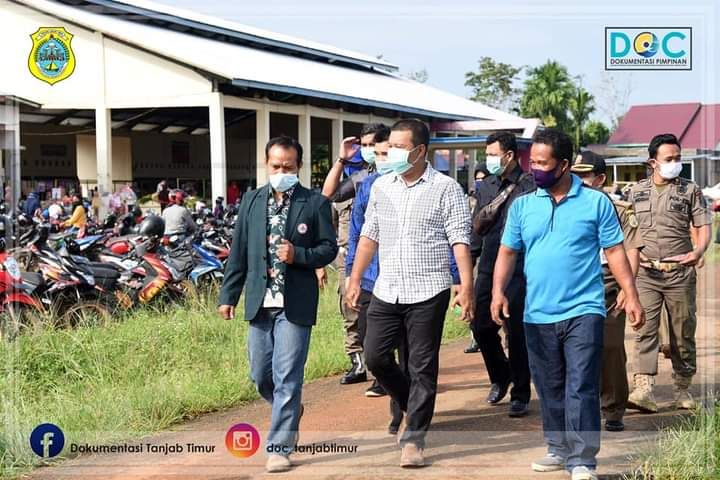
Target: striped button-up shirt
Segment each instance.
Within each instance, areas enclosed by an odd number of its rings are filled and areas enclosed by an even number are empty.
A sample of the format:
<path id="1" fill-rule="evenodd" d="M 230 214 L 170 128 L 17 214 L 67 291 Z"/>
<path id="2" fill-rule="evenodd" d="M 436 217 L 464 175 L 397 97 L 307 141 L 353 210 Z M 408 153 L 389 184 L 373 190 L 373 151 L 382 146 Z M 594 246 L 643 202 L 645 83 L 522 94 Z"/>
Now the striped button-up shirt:
<path id="1" fill-rule="evenodd" d="M 471 222 L 469 208 L 462 189 L 456 181 L 436 171 L 429 163 L 421 178 L 409 185 L 398 175 L 388 174 L 381 177 L 373 184 L 361 234 L 379 244 L 379 254 L 380 272 L 372 294 L 386 303 L 414 304 L 427 300 L 452 286 L 450 263 L 450 246 L 457 244 L 469 244 Z"/>

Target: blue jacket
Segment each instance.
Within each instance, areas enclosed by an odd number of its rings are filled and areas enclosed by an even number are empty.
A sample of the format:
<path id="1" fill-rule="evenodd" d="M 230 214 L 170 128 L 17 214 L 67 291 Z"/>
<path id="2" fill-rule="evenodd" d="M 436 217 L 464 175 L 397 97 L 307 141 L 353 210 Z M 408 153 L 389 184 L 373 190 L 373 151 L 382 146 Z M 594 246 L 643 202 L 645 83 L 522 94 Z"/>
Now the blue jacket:
<path id="1" fill-rule="evenodd" d="M 37 209 L 41 207 L 38 195 L 36 192 L 30 192 L 24 204 L 23 211 L 27 216 L 32 217 Z"/>
<path id="2" fill-rule="evenodd" d="M 356 188 L 356 195 L 352 206 L 352 210 L 349 227 L 348 246 L 348 251 L 346 257 L 346 275 L 349 277 L 352 271 L 353 266 L 360 235 L 365 219 L 365 214 L 368 204 L 372 185 L 380 176 L 378 172 L 373 172 L 359 183 Z M 363 274 L 361 281 L 361 289 L 370 292 L 372 292 L 379 273 L 379 261 L 377 252 L 373 257 L 370 264 Z M 459 273 L 451 248 L 450 263 L 450 267 L 454 285 L 460 284 Z"/>

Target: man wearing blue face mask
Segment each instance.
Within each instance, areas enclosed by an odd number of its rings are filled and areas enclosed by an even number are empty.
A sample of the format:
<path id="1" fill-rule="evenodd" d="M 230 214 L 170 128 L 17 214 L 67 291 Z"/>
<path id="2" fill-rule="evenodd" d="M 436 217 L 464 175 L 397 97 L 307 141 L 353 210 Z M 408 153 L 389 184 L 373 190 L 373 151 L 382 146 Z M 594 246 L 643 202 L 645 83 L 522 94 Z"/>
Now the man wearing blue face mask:
<path id="1" fill-rule="evenodd" d="M 226 320 L 233 319 L 235 307 L 245 286 L 245 319 L 249 321 L 248 346 L 251 376 L 261 396 L 272 405 L 272 414 L 266 447 L 269 454 L 266 466 L 268 472 L 282 472 L 291 468 L 289 455 L 297 444 L 299 423 L 302 412 L 301 396 L 304 368 L 308 352 L 311 330 L 316 321 L 319 292 L 314 270 L 332 262 L 338 253 L 329 200 L 300 185 L 297 174 L 302 164 L 302 147 L 294 138 L 282 136 L 270 139 L 265 150 L 269 183 L 243 196 L 238 212 L 231 249 L 219 298 L 219 314 Z"/>
<path id="2" fill-rule="evenodd" d="M 452 304 L 461 307 L 463 320 L 472 320 L 473 310 L 472 269 L 469 248 L 470 214 L 463 190 L 457 182 L 433 169 L 426 161 L 430 136 L 427 126 L 419 120 L 410 119 L 396 122 L 391 129 L 386 166 L 393 171 L 376 179 L 372 187 L 347 293 L 347 302 L 353 309 L 358 309 L 363 275 L 379 248 L 379 272 L 368 309 L 365 351 L 368 367 L 381 385 L 406 414 L 404 431 L 397 440 L 402 449 L 400 461 L 401 467 L 420 467 L 424 465 L 425 438 L 432 419 L 436 397 L 440 346 L 444 320 L 450 299 L 452 282 L 450 252 L 454 253 L 460 276 L 460 287 Z M 407 372 L 396 363 L 394 352 L 401 341 L 407 341 Z"/>
<path id="3" fill-rule="evenodd" d="M 509 417 L 522 417 L 527 415 L 531 389 L 523 323 L 525 295 L 525 279 L 523 273 L 523 259 L 520 253 L 506 296 L 510 302 L 510 315 L 506 322 L 509 345 L 509 361 L 506 356 L 498 333 L 500 328 L 491 318 L 490 309 L 493 270 L 508 210 L 514 199 L 536 188 L 532 175 L 523 172 L 518 160 L 518 151 L 515 135 L 509 132 L 497 132 L 488 136 L 486 143 L 486 167 L 490 175 L 481 182 L 476 192 L 476 206 L 473 214 L 474 224 L 471 246 L 472 257 L 479 257 L 478 274 L 475 285 L 476 311 L 472 325 L 473 335 L 480 348 L 491 383 L 490 391 L 486 400 L 490 404 L 498 404 L 505 396 L 511 384 Z"/>

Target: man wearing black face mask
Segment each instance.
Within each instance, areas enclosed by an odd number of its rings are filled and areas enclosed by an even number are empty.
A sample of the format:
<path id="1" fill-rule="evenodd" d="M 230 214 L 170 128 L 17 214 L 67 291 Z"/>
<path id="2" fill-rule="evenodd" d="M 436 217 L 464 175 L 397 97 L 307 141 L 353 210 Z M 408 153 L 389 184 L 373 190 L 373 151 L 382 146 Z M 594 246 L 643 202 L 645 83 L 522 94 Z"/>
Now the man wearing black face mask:
<path id="1" fill-rule="evenodd" d="M 472 324 L 473 335 L 482 353 L 491 383 L 491 388 L 486 400 L 489 404 L 498 404 L 506 395 L 512 382 L 509 417 L 522 417 L 527 414 L 530 397 L 530 377 L 523 325 L 525 294 L 525 283 L 522 258 L 518 259 L 507 294 L 510 301 L 510 317 L 506 324 L 509 343 L 509 361 L 506 356 L 498 333 L 500 328 L 491 318 L 490 309 L 493 269 L 509 207 L 515 198 L 536 188 L 532 176 L 523 172 L 517 159 L 517 144 L 515 135 L 509 132 L 497 132 L 488 136 L 486 143 L 486 166 L 490 174 L 480 183 L 475 194 L 477 202 L 473 215 L 473 234 L 471 238 L 471 253 L 479 257 L 477 278 L 475 284 L 476 307 L 475 318 Z"/>
<path id="2" fill-rule="evenodd" d="M 600 258 L 600 250 L 604 251 L 610 269 L 625 294 L 625 309 L 630 325 L 638 329 L 645 320 L 633 276 L 623 245 L 623 235 L 614 207 L 606 194 L 583 186 L 582 180 L 569 172 L 573 151 L 572 142 L 566 134 L 554 129 L 545 129 L 534 136 L 530 156 L 531 168 L 538 189 L 516 199 L 510 207 L 494 271 L 491 309 L 493 320 L 500 325 L 510 314 L 510 304 L 505 294 L 519 253 L 524 252 L 524 271 L 527 283 L 524 321 L 531 375 L 540 399 L 544 436 L 549 449 L 546 456 L 532 463 L 532 470 L 542 472 L 566 469 L 574 480 L 596 480 L 596 456 L 600 446 L 600 371 L 603 343 L 603 329 L 606 313 Z"/>

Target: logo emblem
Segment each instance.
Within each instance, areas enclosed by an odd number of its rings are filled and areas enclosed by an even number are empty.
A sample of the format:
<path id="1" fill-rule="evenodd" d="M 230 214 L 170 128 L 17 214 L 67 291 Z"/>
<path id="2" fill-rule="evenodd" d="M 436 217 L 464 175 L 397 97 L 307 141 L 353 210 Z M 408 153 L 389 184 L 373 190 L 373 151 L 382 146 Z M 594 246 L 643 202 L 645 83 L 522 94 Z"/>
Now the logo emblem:
<path id="1" fill-rule="evenodd" d="M 242 458 L 246 458 L 251 456 L 256 453 L 260 445 L 260 435 L 255 427 L 246 423 L 239 423 L 232 426 L 227 432 L 225 438 L 226 449 L 233 455 Z"/>
<path id="2" fill-rule="evenodd" d="M 300 234 L 304 234 L 307 233 L 308 229 L 307 225 L 304 223 L 300 223 L 297 228 L 297 230 Z"/>
<path id="3" fill-rule="evenodd" d="M 635 37 L 634 42 L 634 49 L 637 54 L 646 57 L 652 57 L 657 53 L 658 49 L 658 39 L 653 33 L 649 32 L 642 32 Z"/>
<path id="4" fill-rule="evenodd" d="M 50 423 L 44 423 L 37 426 L 32 432 L 29 439 L 30 445 L 34 453 L 43 458 L 49 458 L 57 456 L 63 449 L 65 441 L 63 431 L 57 426 Z"/>
<path id="5" fill-rule="evenodd" d="M 30 35 L 33 44 L 28 59 L 28 68 L 33 76 L 52 85 L 69 77 L 75 70 L 75 56 L 71 46 L 73 35 L 63 27 L 41 27 L 34 33 Z"/>

